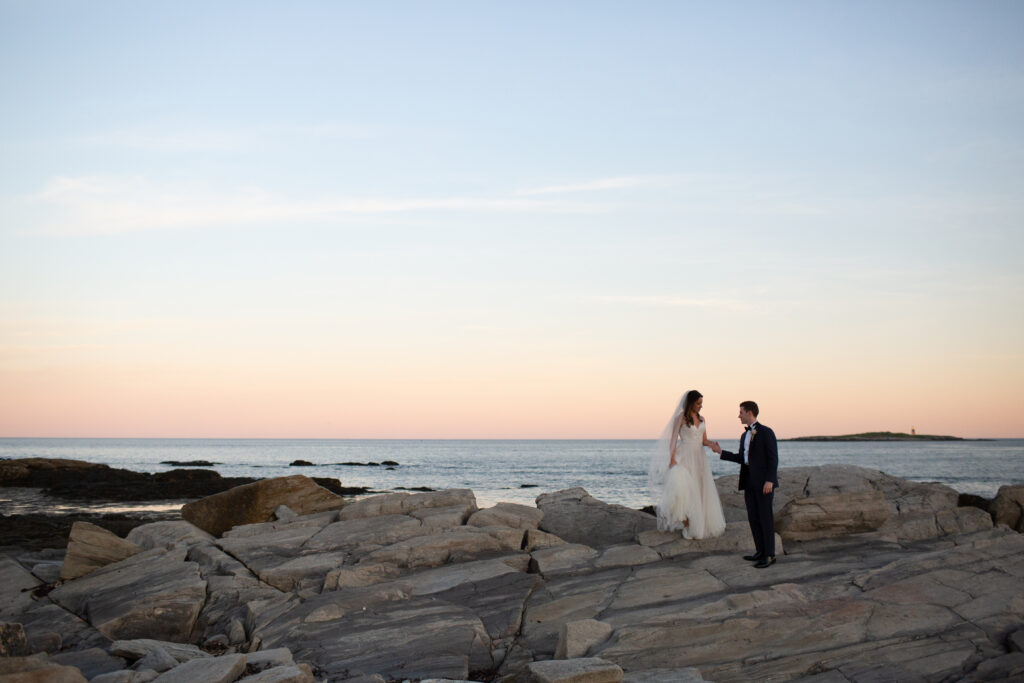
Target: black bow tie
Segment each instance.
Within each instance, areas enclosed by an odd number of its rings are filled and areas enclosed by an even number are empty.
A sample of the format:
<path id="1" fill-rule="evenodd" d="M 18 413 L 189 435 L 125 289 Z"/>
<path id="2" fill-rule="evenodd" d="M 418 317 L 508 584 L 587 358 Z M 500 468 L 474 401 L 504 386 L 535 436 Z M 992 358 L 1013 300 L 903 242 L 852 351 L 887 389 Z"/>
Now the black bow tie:
<path id="1" fill-rule="evenodd" d="M 745 428 L 745 432 L 749 432 L 751 430 L 751 426 L 746 426 Z"/>

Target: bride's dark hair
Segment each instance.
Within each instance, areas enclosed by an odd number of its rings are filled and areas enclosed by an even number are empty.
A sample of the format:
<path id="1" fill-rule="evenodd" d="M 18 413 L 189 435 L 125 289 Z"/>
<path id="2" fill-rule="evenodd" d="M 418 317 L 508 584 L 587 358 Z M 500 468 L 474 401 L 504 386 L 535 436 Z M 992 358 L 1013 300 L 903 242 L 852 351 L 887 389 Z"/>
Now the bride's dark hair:
<path id="1" fill-rule="evenodd" d="M 692 406 L 699 399 L 703 397 L 699 391 L 695 390 L 690 390 L 687 395 L 684 404 L 683 416 L 687 426 L 693 426 L 693 422 L 690 413 Z"/>

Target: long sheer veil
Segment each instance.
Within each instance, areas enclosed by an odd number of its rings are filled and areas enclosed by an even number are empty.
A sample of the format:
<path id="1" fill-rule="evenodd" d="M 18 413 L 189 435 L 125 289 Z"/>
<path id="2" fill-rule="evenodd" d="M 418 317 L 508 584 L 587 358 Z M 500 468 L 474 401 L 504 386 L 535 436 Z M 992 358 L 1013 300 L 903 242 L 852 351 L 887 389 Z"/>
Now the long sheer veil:
<path id="1" fill-rule="evenodd" d="M 648 472 L 648 488 L 653 502 L 657 505 L 662 498 L 667 477 L 671 455 L 671 451 L 677 440 L 687 396 L 691 390 L 686 390 L 682 394 L 672 414 L 653 449 Z"/>

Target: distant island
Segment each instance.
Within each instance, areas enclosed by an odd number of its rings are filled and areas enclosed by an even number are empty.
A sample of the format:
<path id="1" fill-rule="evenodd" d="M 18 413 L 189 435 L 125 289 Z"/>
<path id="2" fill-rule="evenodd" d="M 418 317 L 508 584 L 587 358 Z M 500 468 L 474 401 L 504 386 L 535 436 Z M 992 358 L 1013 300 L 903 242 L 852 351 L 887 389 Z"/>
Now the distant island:
<path id="1" fill-rule="evenodd" d="M 869 432 L 856 434 L 832 436 L 807 436 L 780 440 L 787 441 L 827 442 L 838 441 L 960 441 L 965 439 L 953 436 L 898 433 L 897 432 Z"/>

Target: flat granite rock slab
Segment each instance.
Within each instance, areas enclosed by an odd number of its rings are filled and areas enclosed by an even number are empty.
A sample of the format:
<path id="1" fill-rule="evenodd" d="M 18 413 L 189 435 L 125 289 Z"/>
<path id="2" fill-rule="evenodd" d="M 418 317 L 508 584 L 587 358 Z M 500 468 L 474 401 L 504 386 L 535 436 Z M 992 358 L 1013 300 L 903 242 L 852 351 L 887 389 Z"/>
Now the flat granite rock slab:
<path id="1" fill-rule="evenodd" d="M 539 661 L 527 665 L 526 669 L 517 679 L 517 683 L 618 683 L 623 680 L 623 670 L 615 663 L 599 658 L 580 658 L 574 659 Z"/>
<path id="2" fill-rule="evenodd" d="M 523 553 L 490 559 L 471 561 L 418 571 L 402 578 L 413 586 L 413 595 L 426 595 L 446 591 L 462 584 L 479 582 L 503 575 L 526 572 L 529 566 L 530 555 Z"/>
<path id="3" fill-rule="evenodd" d="M 69 648 L 106 647 L 111 641 L 82 618 L 54 603 L 48 597 L 38 601 L 22 614 L 18 619 L 23 625 L 32 652 L 55 652 Z"/>
<path id="4" fill-rule="evenodd" d="M 0 619 L 7 621 L 16 621 L 18 616 L 34 604 L 31 594 L 31 590 L 41 585 L 41 581 L 27 570 L 16 560 L 6 557 L 0 557 Z"/>
<path id="5" fill-rule="evenodd" d="M 543 582 L 540 577 L 534 574 L 514 573 L 463 583 L 446 591 L 435 593 L 434 598 L 468 608 L 479 617 L 493 642 L 514 637 L 521 627 L 526 602 L 529 597 Z"/>
<path id="6" fill-rule="evenodd" d="M 211 544 L 215 540 L 213 536 L 187 521 L 183 520 L 170 520 L 149 523 L 134 527 L 125 538 L 145 549 L 162 548 L 167 548 L 174 545 L 184 545 L 188 547 Z"/>
<path id="7" fill-rule="evenodd" d="M 326 526 L 304 544 L 304 551 L 354 550 L 363 549 L 368 546 L 374 548 L 380 547 L 436 531 L 423 525 L 422 521 L 403 514 L 393 514 L 351 519 L 344 519 Z"/>
<path id="8" fill-rule="evenodd" d="M 257 631 L 265 646 L 289 648 L 297 660 L 314 664 L 331 679 L 347 675 L 378 673 L 388 678 L 419 678 L 431 676 L 466 678 L 470 670 L 489 670 L 493 665 L 490 652 L 490 639 L 480 618 L 470 609 L 427 597 L 388 602 L 355 612 L 339 610 L 337 618 L 331 618 L 330 605 L 339 597 L 326 592 L 297 606 Z"/>
<path id="9" fill-rule="evenodd" d="M 171 550 L 156 549 L 145 551 L 120 562 L 106 566 L 78 579 L 62 584 L 48 595 L 55 602 L 83 618 L 109 638 L 155 637 L 159 639 L 182 642 L 188 640 L 206 599 L 206 582 L 201 578 L 198 564 L 185 561 L 186 548 L 175 548 Z"/>

